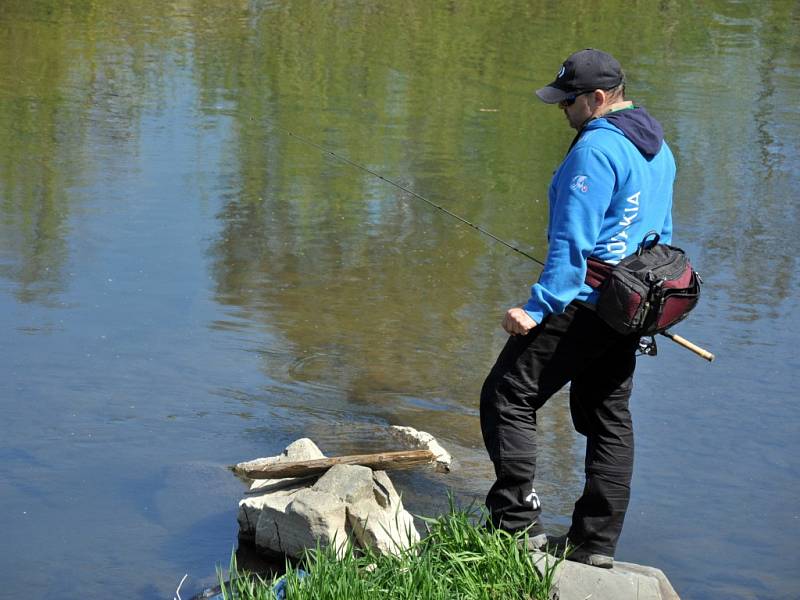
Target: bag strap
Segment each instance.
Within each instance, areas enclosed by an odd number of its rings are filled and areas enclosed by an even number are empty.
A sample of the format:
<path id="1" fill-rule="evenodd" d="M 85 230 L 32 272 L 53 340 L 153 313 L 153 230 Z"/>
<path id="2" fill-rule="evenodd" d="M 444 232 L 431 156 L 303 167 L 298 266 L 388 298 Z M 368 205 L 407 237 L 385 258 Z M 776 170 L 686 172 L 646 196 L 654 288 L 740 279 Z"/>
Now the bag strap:
<path id="1" fill-rule="evenodd" d="M 652 230 L 646 233 L 638 247 L 636 253 L 637 256 L 641 256 L 642 252 L 650 249 L 654 247 L 659 243 L 661 236 L 654 230 Z"/>
<path id="2" fill-rule="evenodd" d="M 589 257 L 587 260 L 587 269 L 585 281 L 591 288 L 598 288 L 608 277 L 613 269 L 614 265 L 602 261 L 593 257 Z"/>

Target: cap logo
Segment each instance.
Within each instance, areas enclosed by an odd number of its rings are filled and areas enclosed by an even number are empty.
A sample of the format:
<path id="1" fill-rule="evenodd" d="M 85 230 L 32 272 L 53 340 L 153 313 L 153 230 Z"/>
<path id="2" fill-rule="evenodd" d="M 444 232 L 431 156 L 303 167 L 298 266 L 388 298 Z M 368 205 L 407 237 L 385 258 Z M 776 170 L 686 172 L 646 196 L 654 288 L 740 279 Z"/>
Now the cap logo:
<path id="1" fill-rule="evenodd" d="M 556 77 L 556 79 L 559 79 L 564 75 L 565 71 L 566 70 L 564 65 L 562 65 Z"/>

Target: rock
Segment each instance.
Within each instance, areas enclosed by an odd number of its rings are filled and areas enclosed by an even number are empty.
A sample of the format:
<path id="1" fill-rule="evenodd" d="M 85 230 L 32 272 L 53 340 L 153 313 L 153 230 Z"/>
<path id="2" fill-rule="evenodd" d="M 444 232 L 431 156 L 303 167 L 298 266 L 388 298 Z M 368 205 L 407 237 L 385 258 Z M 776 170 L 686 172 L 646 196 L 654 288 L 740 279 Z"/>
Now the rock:
<path id="1" fill-rule="evenodd" d="M 632 575 L 638 575 L 644 577 L 650 577 L 657 580 L 661 599 L 666 600 L 680 600 L 678 594 L 674 589 L 663 571 L 657 568 L 638 564 L 623 562 L 615 562 L 615 569 L 620 569 L 628 572 Z"/>
<path id="2" fill-rule="evenodd" d="M 400 497 L 386 473 L 382 471 L 373 472 L 369 467 L 339 464 L 319 477 L 256 481 L 239 505 L 240 538 L 253 540 L 260 551 L 270 554 L 286 554 L 293 557 L 300 557 L 304 550 L 321 546 L 335 545 L 338 553 L 342 552 L 349 536 L 358 547 L 365 548 L 369 547 L 380 553 L 397 553 L 420 540 L 412 516 L 404 509 Z M 239 465 L 268 464 L 290 460 L 303 460 L 324 457 L 311 440 L 303 439 L 290 445 L 281 455 Z"/>
<path id="3" fill-rule="evenodd" d="M 381 507 L 386 508 L 391 506 L 400 504 L 400 496 L 396 491 L 391 481 L 385 471 L 375 471 L 373 474 L 373 493 L 376 501 Z"/>
<path id="4" fill-rule="evenodd" d="M 391 426 L 388 431 L 394 438 L 415 449 L 423 449 L 430 450 L 436 458 L 435 463 L 435 470 L 439 472 L 449 472 L 451 467 L 452 459 L 450 455 L 438 442 L 431 434 L 423 431 L 419 431 L 410 427 L 398 426 Z"/>
<path id="5" fill-rule="evenodd" d="M 679 597 L 662 571 L 656 568 L 615 561 L 613 569 L 603 569 L 565 560 L 557 567 L 551 597 L 558 600 L 584 600 L 588 598 L 595 600 L 679 600 Z M 553 564 L 557 559 L 550 555 L 538 552 L 533 554 L 533 560 L 538 570 L 543 573 L 547 566 Z"/>
<path id="6" fill-rule="evenodd" d="M 248 539 L 252 540 L 258 549 L 269 555 L 280 555 L 284 554 L 280 533 L 280 527 L 286 528 L 289 522 L 284 522 L 284 518 L 288 505 L 294 499 L 292 494 L 267 494 L 258 498 L 258 509 L 245 509 L 249 517 L 257 519 L 248 530 Z M 244 537 L 241 520 L 240 521 L 240 537 Z M 240 502 L 240 516 L 242 513 L 242 506 Z"/>
<path id="7" fill-rule="evenodd" d="M 334 546 L 338 554 L 342 554 L 347 541 L 346 522 L 346 505 L 341 499 L 332 494 L 311 489 L 297 491 L 285 506 L 281 506 L 284 499 L 279 496 L 265 503 L 257 524 L 255 540 L 257 548 L 275 552 L 280 552 L 293 557 L 300 557 L 305 549 L 310 549 L 319 546 Z"/>
<path id="8" fill-rule="evenodd" d="M 373 499 L 373 471 L 367 467 L 355 465 L 335 465 L 319 478 L 311 489 L 331 493 L 347 503 L 354 503 Z"/>
<path id="9" fill-rule="evenodd" d="M 290 496 L 309 485 L 309 480 L 305 478 L 285 478 L 283 479 L 273 479 L 253 480 L 247 497 L 240 501 L 237 519 L 239 523 L 239 534 L 241 538 L 250 541 L 255 541 L 257 525 L 268 495 Z M 311 460 L 326 457 L 313 441 L 307 438 L 301 438 L 288 445 L 280 455 L 258 459 L 238 464 L 234 467 L 234 471 L 239 471 L 244 467 L 250 466 L 255 467 L 278 462 L 291 462 L 301 460 Z M 260 491 L 264 493 L 260 495 L 252 495 Z"/>
<path id="10" fill-rule="evenodd" d="M 325 458 L 325 456 L 312 440 L 308 438 L 301 438 L 288 445 L 280 455 L 257 459 L 240 463 L 233 467 L 234 471 L 240 473 L 247 470 L 251 470 L 281 462 L 290 462 Z"/>
<path id="11" fill-rule="evenodd" d="M 372 472 L 371 483 L 372 497 L 367 501 L 362 501 L 348 506 L 348 520 L 359 546 L 372 548 L 383 554 L 397 554 L 419 541 L 420 537 L 413 522 L 413 517 L 404 509 L 400 497 L 385 471 Z"/>

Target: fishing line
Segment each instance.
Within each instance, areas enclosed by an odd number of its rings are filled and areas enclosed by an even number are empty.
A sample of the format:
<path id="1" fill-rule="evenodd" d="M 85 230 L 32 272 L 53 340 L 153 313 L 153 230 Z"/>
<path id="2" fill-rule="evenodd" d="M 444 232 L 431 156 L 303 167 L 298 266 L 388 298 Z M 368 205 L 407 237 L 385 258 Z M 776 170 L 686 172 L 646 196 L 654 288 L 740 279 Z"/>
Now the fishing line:
<path id="1" fill-rule="evenodd" d="M 538 264 L 544 267 L 545 263 L 524 251 L 507 242 L 481 227 L 473 223 L 397 182 L 390 179 L 344 156 L 340 155 L 317 143 L 280 126 L 273 124 L 275 128 L 279 129 L 294 138 L 338 160 L 367 173 L 399 189 L 439 210 L 453 218 L 485 235 Z M 678 344 L 686 348 L 710 362 L 714 360 L 714 355 L 706 350 L 677 335 L 665 330 L 659 333 Z"/>
<path id="2" fill-rule="evenodd" d="M 453 218 L 485 235 L 527 258 L 544 267 L 545 263 L 531 255 L 500 238 L 478 225 L 473 223 L 397 182 L 390 179 L 344 156 L 338 154 L 310 140 L 279 126 L 273 125 L 286 133 L 290 136 L 331 156 L 338 160 L 372 175 L 377 178 L 405 192 L 413 197 L 423 201 Z"/>

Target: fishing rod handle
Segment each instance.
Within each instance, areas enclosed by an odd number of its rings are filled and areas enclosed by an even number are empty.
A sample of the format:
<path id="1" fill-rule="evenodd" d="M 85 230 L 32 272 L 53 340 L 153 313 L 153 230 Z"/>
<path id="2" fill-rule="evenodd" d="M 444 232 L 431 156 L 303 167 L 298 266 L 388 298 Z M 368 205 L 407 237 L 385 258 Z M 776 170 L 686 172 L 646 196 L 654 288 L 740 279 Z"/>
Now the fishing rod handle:
<path id="1" fill-rule="evenodd" d="M 686 339 L 676 334 L 674 334 L 668 331 L 665 331 L 660 334 L 683 347 L 693 352 L 699 356 L 710 362 L 715 359 L 715 355 L 712 353 L 700 347 Z"/>

